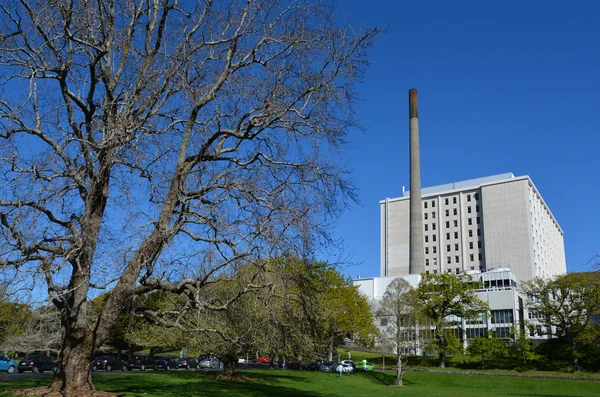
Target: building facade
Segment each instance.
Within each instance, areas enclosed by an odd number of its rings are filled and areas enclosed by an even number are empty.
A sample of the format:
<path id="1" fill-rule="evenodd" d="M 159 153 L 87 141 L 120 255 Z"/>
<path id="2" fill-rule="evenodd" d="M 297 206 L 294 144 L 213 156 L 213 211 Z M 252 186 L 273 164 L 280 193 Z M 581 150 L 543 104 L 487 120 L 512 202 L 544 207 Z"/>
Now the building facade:
<path id="1" fill-rule="evenodd" d="M 519 282 L 530 280 L 536 277 L 549 278 L 566 273 L 566 265 L 563 232 L 529 176 L 516 177 L 511 173 L 446 184 L 422 189 L 425 272 L 433 274 L 444 272 L 459 273 L 473 271 L 483 272 L 492 268 L 509 268 Z M 381 227 L 381 277 L 409 274 L 409 192 L 405 192 L 402 197 L 380 201 Z"/>

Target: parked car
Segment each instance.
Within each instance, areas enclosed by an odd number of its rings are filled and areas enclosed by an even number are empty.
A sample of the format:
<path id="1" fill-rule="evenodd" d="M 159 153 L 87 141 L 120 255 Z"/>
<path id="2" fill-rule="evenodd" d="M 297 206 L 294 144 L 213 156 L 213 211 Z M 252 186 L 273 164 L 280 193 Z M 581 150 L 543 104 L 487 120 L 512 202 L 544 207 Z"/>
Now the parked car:
<path id="1" fill-rule="evenodd" d="M 5 371 L 10 374 L 14 373 L 17 369 L 17 365 L 13 360 L 8 357 L 4 355 L 0 354 L 0 371 Z"/>
<path id="2" fill-rule="evenodd" d="M 144 372 L 147 368 L 153 367 L 153 361 L 148 355 L 144 354 L 133 354 L 128 357 L 127 364 L 127 370 L 139 369 Z"/>
<path id="3" fill-rule="evenodd" d="M 56 372 L 58 367 L 57 368 L 57 363 L 47 356 L 42 354 L 33 354 L 27 356 L 22 360 L 19 363 L 17 368 L 19 373 L 26 371 L 31 371 L 34 373 L 42 373 L 45 371 L 51 371 Z"/>
<path id="4" fill-rule="evenodd" d="M 323 371 L 335 371 L 336 365 L 337 365 L 336 363 L 325 360 L 326 361 L 323 361 L 320 367 L 320 370 Z"/>
<path id="5" fill-rule="evenodd" d="M 257 362 L 262 363 L 269 363 L 271 362 L 271 358 L 267 357 L 264 357 L 260 356 L 258 357 L 257 358 Z"/>
<path id="6" fill-rule="evenodd" d="M 165 370 L 177 369 L 179 368 L 177 360 L 169 356 L 154 356 L 153 359 L 153 364 L 152 366 L 154 370 L 164 369 Z"/>
<path id="7" fill-rule="evenodd" d="M 194 368 L 194 369 L 198 368 L 198 362 L 199 361 L 194 358 L 180 358 L 177 360 L 178 368 L 182 368 L 187 369 Z"/>
<path id="8" fill-rule="evenodd" d="M 341 363 L 343 367 L 343 372 L 347 372 L 349 373 L 354 372 L 355 364 L 352 360 L 343 360 Z"/>
<path id="9" fill-rule="evenodd" d="M 245 364 L 247 363 L 245 358 L 239 358 L 238 360 L 238 364 Z"/>
<path id="10" fill-rule="evenodd" d="M 287 368 L 290 369 L 295 370 L 299 370 L 306 369 L 307 368 L 306 364 L 300 361 L 297 361 L 293 362 L 287 363 Z"/>
<path id="11" fill-rule="evenodd" d="M 362 360 L 362 362 L 360 362 L 355 365 L 355 370 L 358 371 L 372 371 L 374 370 L 374 366 L 371 364 L 367 363 L 367 360 Z"/>
<path id="12" fill-rule="evenodd" d="M 116 356 L 108 355 L 106 356 L 101 356 L 96 358 L 92 363 L 92 371 L 95 371 L 103 369 L 110 373 L 113 369 L 125 371 L 127 370 L 127 363 Z"/>
<path id="13" fill-rule="evenodd" d="M 311 362 L 305 367 L 309 370 L 317 371 L 321 369 L 322 362 Z"/>
<path id="14" fill-rule="evenodd" d="M 220 368 L 220 362 L 218 358 L 214 357 L 205 357 L 207 358 L 203 358 L 199 361 L 198 366 L 199 368 L 216 369 Z"/>

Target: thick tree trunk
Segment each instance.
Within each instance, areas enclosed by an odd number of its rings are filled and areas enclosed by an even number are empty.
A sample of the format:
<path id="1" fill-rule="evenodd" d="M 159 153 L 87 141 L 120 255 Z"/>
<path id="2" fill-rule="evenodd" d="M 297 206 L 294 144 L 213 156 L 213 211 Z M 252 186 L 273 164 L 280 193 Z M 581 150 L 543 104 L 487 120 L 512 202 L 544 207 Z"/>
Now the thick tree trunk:
<path id="1" fill-rule="evenodd" d="M 439 368 L 445 368 L 446 350 L 445 338 L 443 335 L 439 337 L 438 350 L 439 348 Z"/>
<path id="2" fill-rule="evenodd" d="M 60 391 L 64 397 L 91 395 L 95 389 L 92 382 L 91 371 L 91 362 L 93 358 L 93 341 L 91 332 L 84 332 L 82 337 L 73 336 L 78 332 L 70 332 L 65 339 L 63 343 L 63 347 L 59 359 L 59 366 L 58 371 L 50 386 L 52 389 Z"/>
<path id="3" fill-rule="evenodd" d="M 329 346 L 329 350 L 328 361 L 331 363 L 333 359 L 333 344 L 334 340 L 333 335 L 330 340 Z"/>
<path id="4" fill-rule="evenodd" d="M 236 374 L 237 355 L 232 353 L 228 353 L 222 358 L 223 362 L 224 375 L 229 376 L 235 376 Z"/>

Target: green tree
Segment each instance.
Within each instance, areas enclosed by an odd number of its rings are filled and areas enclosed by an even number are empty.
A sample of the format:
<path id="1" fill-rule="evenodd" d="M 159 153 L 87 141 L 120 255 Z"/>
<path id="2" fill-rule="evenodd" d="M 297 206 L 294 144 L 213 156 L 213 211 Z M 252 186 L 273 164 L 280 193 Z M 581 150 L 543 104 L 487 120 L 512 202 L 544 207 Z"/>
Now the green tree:
<path id="1" fill-rule="evenodd" d="M 527 303 L 530 310 L 540 314 L 547 326 L 546 333 L 556 337 L 565 338 L 571 348 L 571 355 L 572 371 L 575 373 L 579 372 L 579 362 L 578 343 L 584 339 L 590 330 L 592 316 L 600 311 L 600 274 L 596 272 L 581 272 L 559 276 L 549 280 L 537 278 L 525 284 L 524 289 L 531 299 Z"/>
<path id="2" fill-rule="evenodd" d="M 467 348 L 467 352 L 472 355 L 481 357 L 481 368 L 485 369 L 485 357 L 505 356 L 508 352 L 504 341 L 498 338 L 493 330 L 489 330 L 486 336 L 475 338 Z"/>
<path id="3" fill-rule="evenodd" d="M 523 369 L 528 369 L 528 363 L 536 357 L 533 344 L 523 328 L 518 331 L 513 331 L 513 340 L 510 346 L 510 351 L 515 358 L 523 365 Z"/>
<path id="4" fill-rule="evenodd" d="M 460 348 L 452 328 L 458 325 L 454 322 L 449 320 L 450 315 L 460 318 L 467 318 L 476 316 L 480 312 L 488 310 L 487 304 L 475 296 L 475 291 L 480 285 L 472 279 L 471 275 L 463 274 L 457 275 L 449 273 L 443 273 L 438 275 L 430 274 L 423 274 L 416 292 L 416 300 L 425 316 L 429 318 L 434 329 L 434 340 L 433 345 L 438 351 L 439 365 L 440 369 L 445 367 L 446 354 Z"/>

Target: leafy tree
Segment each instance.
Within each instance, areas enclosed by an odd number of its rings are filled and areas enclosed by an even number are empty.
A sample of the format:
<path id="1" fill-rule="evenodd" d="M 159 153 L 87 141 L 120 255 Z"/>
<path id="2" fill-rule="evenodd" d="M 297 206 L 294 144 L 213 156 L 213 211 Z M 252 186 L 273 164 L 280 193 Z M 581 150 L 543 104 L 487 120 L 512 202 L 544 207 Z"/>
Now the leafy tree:
<path id="1" fill-rule="evenodd" d="M 486 336 L 475 338 L 467 348 L 467 352 L 472 355 L 481 356 L 481 369 L 485 368 L 485 356 L 505 356 L 508 352 L 504 341 L 498 338 L 493 330 L 489 330 Z"/>
<path id="2" fill-rule="evenodd" d="M 470 275 L 464 274 L 457 275 L 449 273 L 437 274 L 423 274 L 416 292 L 416 299 L 424 313 L 430 320 L 434 330 L 434 346 L 438 349 L 439 367 L 444 368 L 447 353 L 460 348 L 456 337 L 451 328 L 454 324 L 448 320 L 449 316 L 456 316 L 460 318 L 467 318 L 476 316 L 480 312 L 488 310 L 487 304 L 475 296 L 475 290 L 479 287 L 479 283 L 475 282 Z"/>
<path id="3" fill-rule="evenodd" d="M 382 327 L 380 338 L 383 346 L 391 346 L 395 352 L 397 357 L 397 374 L 395 384 L 397 386 L 403 386 L 403 366 L 406 356 L 417 349 L 420 337 L 419 332 L 420 328 L 425 322 L 410 296 L 410 293 L 413 289 L 407 281 L 401 278 L 396 278 L 387 287 L 382 300 L 377 311 L 377 317 L 381 319 L 386 319 L 387 325 Z"/>
<path id="4" fill-rule="evenodd" d="M 531 298 L 528 302 L 529 309 L 539 313 L 549 327 L 546 327 L 546 333 L 558 337 L 565 338 L 571 347 L 571 355 L 572 369 L 575 374 L 579 371 L 579 362 L 578 343 L 584 339 L 590 330 L 592 316 L 600 310 L 600 275 L 596 272 L 583 272 L 581 273 L 571 273 L 548 280 L 539 278 L 533 280 L 524 286 L 524 290 Z"/>
<path id="5" fill-rule="evenodd" d="M 231 273 L 238 264 L 259 262 L 279 252 L 307 253 L 317 244 L 329 242 L 327 226 L 355 193 L 344 170 L 331 158 L 344 147 L 347 129 L 357 124 L 354 113 L 355 88 L 367 63 L 366 52 L 378 33 L 376 29 L 357 30 L 339 25 L 333 4 L 322 1 L 222 1 L 138 0 L 130 1 L 100 0 L 82 1 L 6 0 L 0 6 L 0 86 L 4 89 L 0 106 L 0 265 L 5 279 L 22 278 L 13 288 L 31 284 L 30 275 L 41 275 L 49 296 L 59 311 L 64 338 L 59 359 L 59 372 L 50 387 L 65 394 L 91 395 L 94 389 L 89 366 L 95 349 L 106 341 L 122 310 L 135 295 L 161 290 L 184 295 L 195 305 L 218 311 L 225 310 L 230 301 L 214 307 L 195 299 L 215 274 Z M 110 289 L 108 300 L 92 324 L 86 311 L 92 289 Z"/>
<path id="6" fill-rule="evenodd" d="M 534 347 L 532 342 L 526 333 L 524 329 L 520 329 L 517 333 L 513 329 L 513 340 L 510 347 L 510 350 L 520 363 L 521 361 L 525 370 L 528 366 L 527 363 L 534 359 L 535 355 Z"/>

